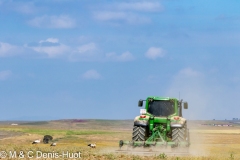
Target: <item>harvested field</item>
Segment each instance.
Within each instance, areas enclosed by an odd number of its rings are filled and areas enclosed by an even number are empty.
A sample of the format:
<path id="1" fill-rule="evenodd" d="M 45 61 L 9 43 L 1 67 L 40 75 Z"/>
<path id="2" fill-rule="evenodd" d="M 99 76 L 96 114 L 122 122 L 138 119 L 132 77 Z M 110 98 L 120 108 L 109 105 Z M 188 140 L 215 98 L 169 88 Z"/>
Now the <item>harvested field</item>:
<path id="1" fill-rule="evenodd" d="M 153 152 L 149 153 L 150 148 L 142 149 L 133 149 L 132 152 L 124 153 L 115 153 L 118 148 L 118 142 L 120 139 L 127 140 L 131 140 L 132 128 L 132 120 L 113 121 L 107 120 L 58 120 L 60 121 L 38 122 L 14 122 L 20 125 L 13 126 L 5 122 L 0 124 L 0 149 L 7 152 L 14 151 L 19 152 L 23 151 L 25 155 L 30 151 L 32 151 L 32 156 L 37 156 L 37 150 L 46 153 L 60 153 L 68 151 L 71 152 L 81 152 L 81 159 L 165 159 L 191 159 L 232 159 L 230 158 L 240 159 L 240 138 L 239 140 L 240 132 L 240 128 L 237 123 L 232 126 L 234 127 L 227 127 L 205 126 L 201 125 L 205 121 L 189 121 L 191 145 L 189 149 L 189 154 L 176 154 L 169 149 L 156 148 L 152 149 Z M 45 144 L 41 143 L 36 145 L 32 145 L 31 142 L 36 139 L 42 139 L 46 134 L 53 136 L 54 141 L 58 145 L 54 147 L 50 147 L 50 144 Z M 97 149 L 92 149 L 86 146 L 90 143 L 97 143 Z M 139 151 L 144 151 L 144 153 Z"/>

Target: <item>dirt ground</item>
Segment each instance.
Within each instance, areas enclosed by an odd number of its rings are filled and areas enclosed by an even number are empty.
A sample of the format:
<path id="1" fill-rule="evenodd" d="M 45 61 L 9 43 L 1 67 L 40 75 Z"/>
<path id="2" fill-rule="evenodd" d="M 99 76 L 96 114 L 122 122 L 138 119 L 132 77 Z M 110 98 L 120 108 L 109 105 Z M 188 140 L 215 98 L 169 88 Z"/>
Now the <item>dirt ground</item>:
<path id="1" fill-rule="evenodd" d="M 10 150 L 12 148 L 18 148 L 18 150 L 25 149 L 32 149 L 36 148 L 48 151 L 52 149 L 49 144 L 45 144 L 31 145 L 32 141 L 36 139 L 42 139 L 45 134 L 49 134 L 53 136 L 57 146 L 53 149 L 60 149 L 58 150 L 75 147 L 73 150 L 80 150 L 89 154 L 93 151 L 93 155 L 89 155 L 90 157 L 96 154 L 106 155 L 110 160 L 113 153 L 126 158 L 123 154 L 128 154 L 126 153 L 115 153 L 119 149 L 118 144 L 119 140 L 131 140 L 132 128 L 132 120 L 117 121 L 103 120 L 59 120 L 61 121 L 37 122 L 14 122 L 20 125 L 13 126 L 9 123 L 0 123 L 0 149 Z M 231 158 L 240 159 L 240 127 L 238 124 L 234 124 L 230 121 L 188 121 L 188 127 L 190 130 L 190 137 L 191 145 L 187 157 L 219 157 L 216 159 L 222 159 Z M 164 153 L 170 158 L 172 154 L 168 154 L 172 149 L 154 148 L 152 149 L 141 150 L 147 152 L 150 150 L 159 152 L 153 152 L 152 156 Z M 97 150 L 90 150 L 87 146 L 88 143 L 97 143 Z M 212 124 L 228 124 L 233 126 L 215 126 Z M 142 155 L 138 152 L 138 149 L 134 149 L 135 153 L 130 154 Z"/>

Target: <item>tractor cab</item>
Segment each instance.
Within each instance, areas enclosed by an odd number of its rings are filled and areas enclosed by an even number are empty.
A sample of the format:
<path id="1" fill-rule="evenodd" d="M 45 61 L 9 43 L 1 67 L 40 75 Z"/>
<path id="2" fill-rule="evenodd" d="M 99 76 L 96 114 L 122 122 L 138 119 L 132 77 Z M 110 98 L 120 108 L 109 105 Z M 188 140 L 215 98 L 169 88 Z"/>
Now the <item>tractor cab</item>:
<path id="1" fill-rule="evenodd" d="M 180 101 L 174 98 L 155 97 L 154 97 L 149 97 L 144 101 L 146 101 L 145 108 L 146 111 L 145 112 L 155 117 L 163 117 L 174 116 L 178 116 L 182 117 L 182 103 L 184 104 L 184 109 L 187 109 L 188 107 L 188 103 L 186 102 L 184 102 L 183 103 L 181 99 Z M 145 100 L 139 100 L 138 105 L 140 107 L 144 106 L 143 105 L 143 101 Z M 143 111 L 142 108 L 141 110 Z"/>

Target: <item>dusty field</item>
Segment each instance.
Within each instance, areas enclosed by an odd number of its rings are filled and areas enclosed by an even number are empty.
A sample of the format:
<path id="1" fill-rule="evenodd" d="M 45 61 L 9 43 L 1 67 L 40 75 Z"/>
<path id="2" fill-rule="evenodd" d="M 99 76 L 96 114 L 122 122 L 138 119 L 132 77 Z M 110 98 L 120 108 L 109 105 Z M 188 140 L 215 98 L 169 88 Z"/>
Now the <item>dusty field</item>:
<path id="1" fill-rule="evenodd" d="M 16 156 L 25 155 L 24 159 L 32 159 L 36 158 L 41 159 L 53 159 L 49 157 L 50 156 L 67 152 L 76 153 L 81 153 L 81 159 L 159 159 L 219 159 L 240 159 L 240 129 L 239 125 L 234 125 L 231 127 L 220 127 L 200 124 L 211 124 L 216 123 L 223 124 L 231 124 L 226 121 L 210 121 L 206 122 L 200 121 L 191 121 L 187 124 L 190 129 L 191 141 L 191 145 L 189 149 L 189 155 L 187 156 L 168 154 L 171 149 L 165 149 L 165 150 L 158 148 L 151 149 L 158 152 L 153 152 L 153 154 L 143 155 L 138 153 L 132 154 L 114 153 L 118 149 L 118 142 L 120 139 L 127 140 L 131 140 L 132 126 L 132 120 L 119 121 L 99 120 L 62 120 L 60 121 L 38 122 L 14 122 L 19 125 L 11 125 L 13 122 L 4 122 L 0 123 L 0 159 L 4 151 L 8 153 L 11 152 L 16 151 Z M 50 144 L 42 144 L 32 145 L 31 142 L 36 139 L 43 139 L 43 136 L 48 134 L 53 136 L 55 142 L 57 142 L 57 146 L 51 148 Z M 91 149 L 87 147 L 88 143 L 97 143 L 97 149 Z M 66 155 L 64 158 L 55 156 L 55 159 L 74 159 L 74 157 L 67 158 Z M 40 154 L 44 153 L 50 153 L 47 157 L 47 158 Z M 4 159 L 15 159 L 8 156 Z M 149 151 L 149 149 L 145 149 L 145 151 Z M 28 156 L 32 157 L 34 158 L 28 158 Z M 28 153 L 32 153 L 29 156 Z M 75 157 L 77 160 L 79 157 Z"/>

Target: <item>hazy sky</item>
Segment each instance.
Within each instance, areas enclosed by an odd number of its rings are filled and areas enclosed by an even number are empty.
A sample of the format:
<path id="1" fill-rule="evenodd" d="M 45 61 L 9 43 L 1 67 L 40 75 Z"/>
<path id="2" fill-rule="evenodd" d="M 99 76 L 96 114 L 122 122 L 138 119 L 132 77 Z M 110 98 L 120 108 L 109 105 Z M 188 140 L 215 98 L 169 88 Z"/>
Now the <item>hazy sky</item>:
<path id="1" fill-rule="evenodd" d="M 240 118 L 240 105 L 237 101 L 240 97 L 240 2 L 236 0 L 229 1 L 209 0 L 194 1 L 188 0 L 148 0 L 144 1 L 138 0 L 121 1 L 105 0 L 98 1 L 88 0 L 0 0 L 0 103 L 1 115 L 0 120 L 19 119 L 38 120 L 71 118 L 132 119 L 140 113 L 137 104 L 139 99 L 144 99 L 148 96 L 156 96 L 179 97 L 189 102 L 189 109 L 183 113 L 187 119 L 225 119 Z"/>

